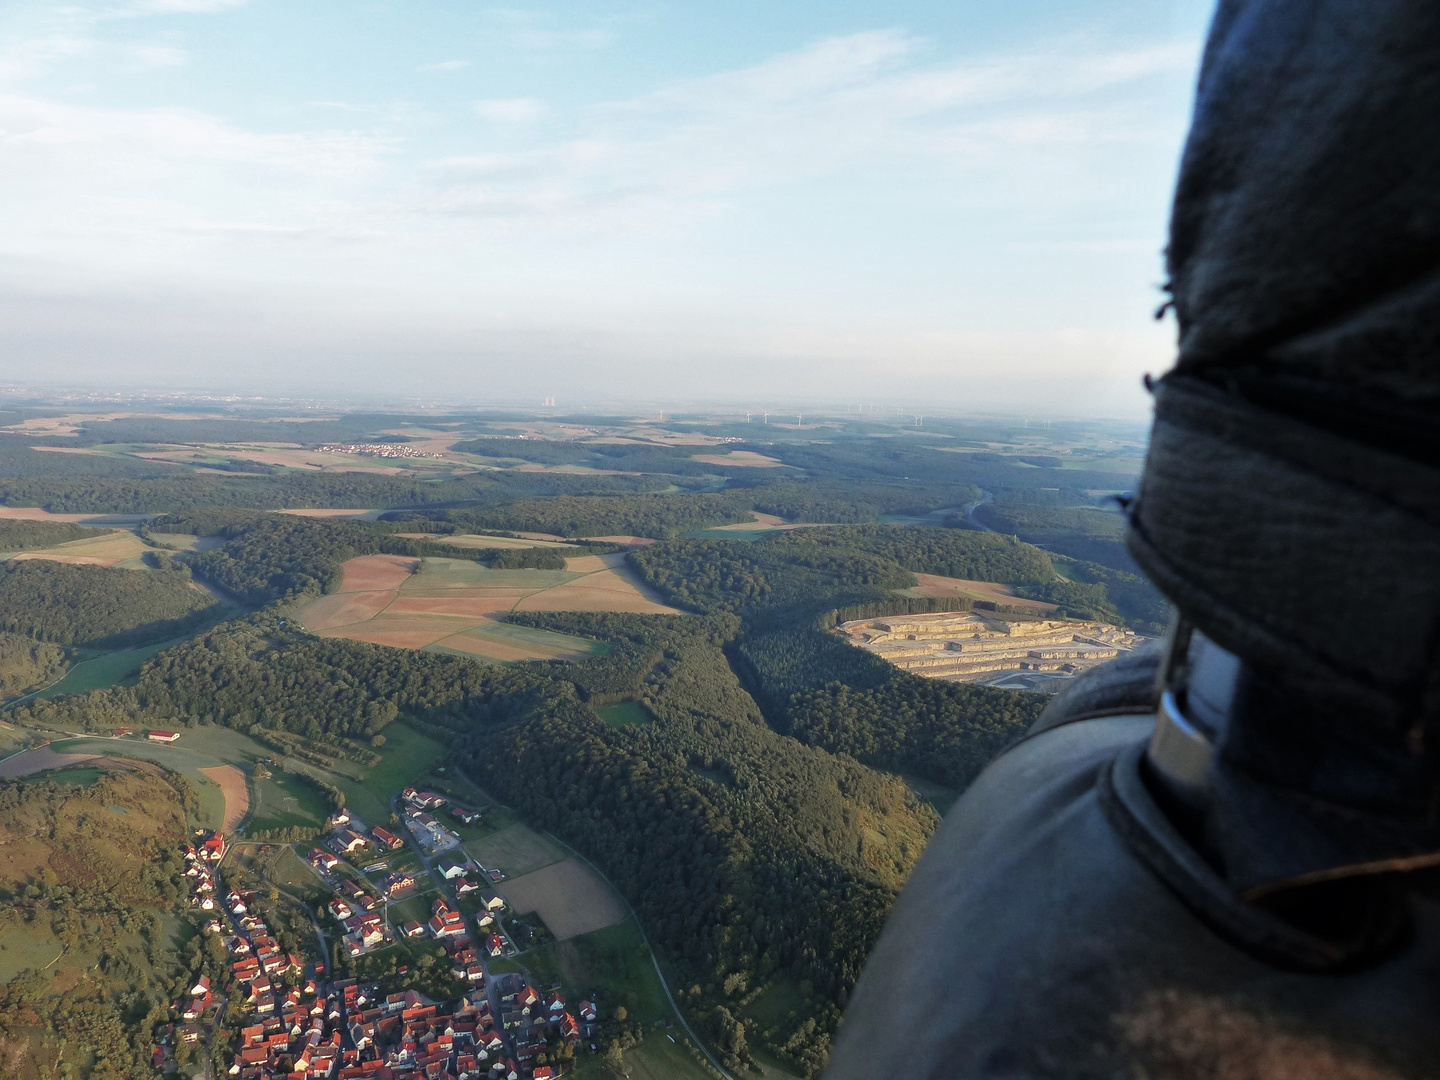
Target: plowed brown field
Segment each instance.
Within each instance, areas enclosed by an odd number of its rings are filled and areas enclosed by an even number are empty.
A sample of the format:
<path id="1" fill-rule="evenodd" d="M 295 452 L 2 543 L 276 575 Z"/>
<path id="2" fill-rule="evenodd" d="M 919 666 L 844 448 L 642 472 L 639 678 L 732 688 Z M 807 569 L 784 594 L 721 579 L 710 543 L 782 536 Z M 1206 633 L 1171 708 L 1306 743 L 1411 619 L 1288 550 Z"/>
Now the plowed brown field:
<path id="1" fill-rule="evenodd" d="M 569 560 L 566 572 L 534 570 L 494 571 L 460 560 L 442 558 L 426 561 L 422 573 L 418 560 L 399 556 L 361 556 L 344 563 L 340 592 L 315 599 L 296 613 L 301 623 L 318 634 L 411 649 L 433 645 L 493 660 L 575 659 L 587 654 L 586 642 L 540 631 L 471 634 L 512 611 L 598 611 L 649 614 L 679 614 L 661 602 L 628 568 L 621 553 L 604 556 L 584 555 Z"/>
<path id="2" fill-rule="evenodd" d="M 393 555 L 368 555 L 352 559 L 343 564 L 343 578 L 340 592 L 351 592 L 398 589 L 418 569 L 419 561 L 415 558 Z"/>
<path id="3" fill-rule="evenodd" d="M 248 812 L 249 804 L 248 789 L 243 772 L 233 766 L 225 765 L 199 769 L 201 773 L 215 781 L 221 788 L 225 798 L 225 812 L 222 831 L 231 834 Z"/>

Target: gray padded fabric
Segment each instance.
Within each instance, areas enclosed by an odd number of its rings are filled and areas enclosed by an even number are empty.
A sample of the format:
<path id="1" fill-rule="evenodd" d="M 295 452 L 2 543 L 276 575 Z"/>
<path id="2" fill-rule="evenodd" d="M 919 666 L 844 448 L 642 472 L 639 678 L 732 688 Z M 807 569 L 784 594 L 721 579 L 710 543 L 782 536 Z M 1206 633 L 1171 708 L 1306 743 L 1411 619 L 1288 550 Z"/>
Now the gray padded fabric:
<path id="1" fill-rule="evenodd" d="M 1157 678 L 1162 652 L 1157 644 L 1143 646 L 1132 653 L 1098 667 L 1072 680 L 1050 700 L 1027 734 L 1032 736 L 1064 724 L 1104 715 L 1153 711 L 1157 704 Z"/>
<path id="2" fill-rule="evenodd" d="M 1168 263 L 1182 338 L 1177 370 L 1183 374 L 1215 374 L 1250 365 L 1429 403 L 1440 403 L 1440 125 L 1440 4 L 1422 0 L 1222 0 L 1204 55 L 1193 122 L 1183 157 L 1172 218 Z"/>
<path id="3" fill-rule="evenodd" d="M 1230 719 L 1215 757 L 1215 840 L 1233 886 L 1250 897 L 1333 876 L 1421 865 L 1440 856 L 1440 3 L 1419 0 L 1222 0 L 1207 45 L 1173 210 L 1168 265 L 1181 340 L 1177 365 L 1161 383 L 1151 446 L 1131 520 L 1130 550 L 1142 568 L 1193 624 L 1248 665 L 1247 706 Z"/>
<path id="4" fill-rule="evenodd" d="M 1252 947 L 1267 931 L 1281 949 L 1303 948 L 1303 938 L 1260 911 L 1226 899 L 1224 885 L 1200 869 L 1194 887 L 1174 888 L 1137 856 L 1105 801 L 1110 769 L 1135 769 L 1135 754 L 1149 737 L 1153 721 L 1148 713 L 1075 722 L 1026 739 L 991 765 L 948 814 L 911 876 L 858 983 L 840 1031 L 828 1080 L 988 1078 L 1078 1080 L 1372 1080 L 1440 1077 L 1440 979 L 1440 905 L 1417 900 L 1413 934 L 1403 949 L 1355 972 L 1317 974 L 1279 966 Z M 1197 862 L 1174 838 L 1160 837 L 1182 859 Z M 1126 800 L 1147 798 L 1131 773 Z"/>

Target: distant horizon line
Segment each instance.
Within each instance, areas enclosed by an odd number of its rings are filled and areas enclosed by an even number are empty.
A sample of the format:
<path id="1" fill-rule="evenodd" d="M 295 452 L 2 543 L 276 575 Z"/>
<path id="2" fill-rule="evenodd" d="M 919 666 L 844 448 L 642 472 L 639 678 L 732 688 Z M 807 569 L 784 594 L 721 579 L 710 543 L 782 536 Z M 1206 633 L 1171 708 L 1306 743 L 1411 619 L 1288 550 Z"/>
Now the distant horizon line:
<path id="1" fill-rule="evenodd" d="M 532 417 L 632 413 L 634 422 L 653 418 L 640 414 L 656 412 L 655 422 L 698 414 L 770 416 L 772 424 L 786 424 L 788 418 L 813 413 L 816 418 L 888 421 L 941 420 L 978 419 L 1047 422 L 1108 422 L 1148 425 L 1148 416 L 1026 409 L 1021 406 L 976 408 L 930 401 L 918 406 L 913 399 L 838 396 L 807 398 L 780 397 L 768 399 L 691 396 L 581 397 L 571 403 L 554 394 L 501 394 L 463 399 L 356 392 L 348 395 L 294 391 L 259 392 L 200 387 L 178 388 L 109 386 L 84 388 L 54 383 L 25 383 L 12 380 L 0 383 L 0 409 L 36 409 L 63 407 L 75 409 L 205 407 L 226 411 L 289 408 L 311 411 L 365 413 L 385 412 L 470 414 L 492 410 L 523 413 Z"/>

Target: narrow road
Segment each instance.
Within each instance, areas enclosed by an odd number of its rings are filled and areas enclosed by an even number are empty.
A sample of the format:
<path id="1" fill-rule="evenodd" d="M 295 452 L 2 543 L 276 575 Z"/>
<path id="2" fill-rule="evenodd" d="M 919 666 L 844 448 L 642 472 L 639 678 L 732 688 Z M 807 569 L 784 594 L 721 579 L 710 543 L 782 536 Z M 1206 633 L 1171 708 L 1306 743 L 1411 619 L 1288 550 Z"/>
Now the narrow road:
<path id="1" fill-rule="evenodd" d="M 993 493 L 982 491 L 982 498 L 966 506 L 964 511 L 966 519 L 978 530 L 986 532 L 993 532 L 997 531 L 986 525 L 977 518 L 975 512 L 979 507 L 994 500 Z"/>
<path id="2" fill-rule="evenodd" d="M 475 950 L 484 973 L 486 997 L 491 1009 L 492 1024 L 504 1043 L 507 1055 L 514 1056 L 516 1052 L 514 1037 L 502 1024 L 502 1004 L 495 978 L 491 968 L 488 949 L 483 946 L 484 937 L 471 917 L 467 917 L 467 932 L 471 932 Z M 468 860 L 471 855 L 462 847 L 427 856 L 403 818 L 395 831 L 405 839 L 409 848 L 416 854 L 441 896 L 447 898 L 457 912 L 460 910 L 458 897 L 445 889 L 446 882 L 432 865 L 431 858 L 437 860 L 446 855 L 453 854 Z M 391 809 L 398 814 L 400 807 L 400 795 L 391 798 Z M 498 919 L 495 927 L 509 939 Z"/>
<path id="3" fill-rule="evenodd" d="M 626 897 L 593 862 L 551 833 L 545 831 L 543 834 L 586 865 L 620 897 L 640 933 L 670 1007 L 685 1032 L 725 1080 L 736 1079 L 724 1068 L 690 1026 L 675 1000 L 641 920 Z M 483 792 L 483 788 L 476 784 L 457 766 L 453 766 L 455 772 L 467 783 Z M 495 802 L 496 806 L 521 816 L 514 809 Z"/>

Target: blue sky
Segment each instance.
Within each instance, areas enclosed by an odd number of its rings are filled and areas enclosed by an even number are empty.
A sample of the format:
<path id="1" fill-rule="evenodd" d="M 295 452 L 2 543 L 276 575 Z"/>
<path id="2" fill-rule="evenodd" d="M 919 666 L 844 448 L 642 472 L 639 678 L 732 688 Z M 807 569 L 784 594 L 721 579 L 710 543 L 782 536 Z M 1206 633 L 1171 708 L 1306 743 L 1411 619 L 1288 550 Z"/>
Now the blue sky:
<path id="1" fill-rule="evenodd" d="M 870 401 L 962 410 L 1136 416 L 1146 408 L 1139 375 L 1168 367 L 1174 327 L 1154 324 L 1167 206 L 1210 4 L 1084 0 L 921 3 L 555 3 L 523 5 L 431 0 L 115 0 L 90 5 L 10 1 L 0 15 L 0 380 L 302 393 L 335 392 L 481 400 L 722 399 L 741 403 Z"/>

